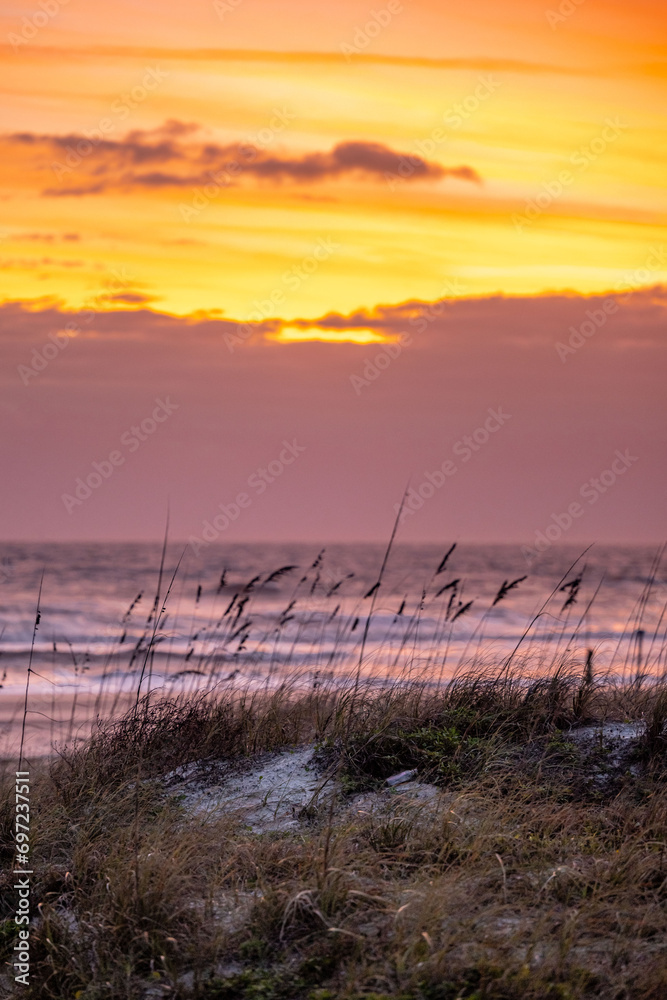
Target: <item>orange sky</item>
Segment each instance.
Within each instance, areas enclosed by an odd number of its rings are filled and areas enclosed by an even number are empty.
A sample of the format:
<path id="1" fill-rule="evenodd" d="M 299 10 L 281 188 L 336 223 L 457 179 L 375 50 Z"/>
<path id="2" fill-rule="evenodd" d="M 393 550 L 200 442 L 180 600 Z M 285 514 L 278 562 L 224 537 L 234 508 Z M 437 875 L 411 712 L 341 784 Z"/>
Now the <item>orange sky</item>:
<path id="1" fill-rule="evenodd" d="M 0 153 L 2 216 L 0 220 L 0 304 L 23 303 L 32 317 L 50 308 L 127 314 L 147 309 L 191 324 L 224 319 L 272 342 L 333 340 L 368 346 L 398 337 L 400 330 L 370 321 L 379 308 L 447 299 L 486 300 L 501 295 L 525 302 L 559 293 L 586 296 L 652 288 L 666 281 L 667 206 L 664 161 L 667 110 L 664 6 L 660 2 L 603 0 L 474 0 L 456 9 L 437 0 L 346 0 L 310 5 L 294 0 L 218 0 L 205 4 L 46 0 L 44 9 L 20 0 L 0 17 L 2 43 Z M 81 329 L 79 338 L 104 336 L 94 329 Z M 333 313 L 342 318 L 334 327 L 322 318 Z"/>
<path id="2" fill-rule="evenodd" d="M 460 14 L 423 0 L 379 8 L 378 20 L 359 1 L 314 6 L 250 0 L 224 5 L 73 3 L 58 8 L 57 13 L 36 29 L 30 4 L 3 19 L 7 48 L 2 77 L 5 299 L 56 296 L 74 307 L 91 301 L 115 270 L 126 270 L 129 284 L 165 310 L 183 315 L 204 308 L 244 319 L 276 289 L 286 292 L 274 314 L 288 318 L 411 298 L 437 299 L 447 279 L 458 279 L 467 294 L 501 292 L 533 294 L 555 289 L 603 291 L 643 264 L 651 246 L 665 237 L 664 168 L 659 152 L 665 135 L 664 64 L 660 70 L 662 22 L 659 4 L 584 3 L 550 26 L 542 2 L 472 3 Z M 253 143 L 263 158 L 324 154 L 344 142 L 370 143 L 447 168 L 469 167 L 480 182 L 449 176 L 420 179 L 405 159 L 407 178 L 386 170 L 371 176 L 353 171 L 316 180 L 264 179 L 243 168 L 227 188 L 209 180 L 221 157 L 190 173 L 192 184 L 147 187 L 133 183 L 128 164 L 98 145 L 76 147 L 87 134 L 121 145 L 130 133 L 143 132 L 146 147 L 157 142 L 155 130 L 171 120 L 199 126 L 180 142 L 184 156 L 195 145 Z M 297 289 L 285 284 L 283 274 L 313 253 L 319 239 L 330 239 L 337 247 Z M 97 194 L 67 194 L 96 188 L 104 170 L 114 176 Z M 47 138 L 70 136 L 69 146 L 56 150 Z M 34 234 L 53 237 L 46 253 Z M 17 133 L 31 136 L 29 145 L 11 140 Z M 60 237 L 75 232 L 76 244 Z"/>

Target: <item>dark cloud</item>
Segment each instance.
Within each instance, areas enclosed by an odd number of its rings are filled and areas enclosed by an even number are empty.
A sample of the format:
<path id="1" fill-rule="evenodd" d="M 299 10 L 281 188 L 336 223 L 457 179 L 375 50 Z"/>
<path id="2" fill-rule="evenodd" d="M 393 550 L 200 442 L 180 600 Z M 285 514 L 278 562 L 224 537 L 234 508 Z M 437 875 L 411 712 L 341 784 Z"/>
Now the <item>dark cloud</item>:
<path id="1" fill-rule="evenodd" d="M 53 197 L 70 196 L 81 196 L 102 193 L 108 185 L 101 183 L 84 186 L 76 186 L 61 189 L 55 188 L 46 189 L 41 193 L 45 196 Z"/>
<path id="2" fill-rule="evenodd" d="M 76 134 L 61 136 L 15 133 L 4 138 L 4 143 L 29 150 L 37 160 L 36 166 L 57 179 L 46 186 L 41 193 L 50 197 L 94 195 L 110 189 L 119 190 L 197 187 L 223 175 L 226 186 L 247 177 L 277 183 L 311 184 L 348 176 L 382 181 L 385 177 L 434 182 L 450 177 L 479 184 L 480 176 L 468 165 L 446 167 L 417 155 L 396 151 L 381 143 L 360 141 L 341 142 L 328 151 L 292 155 L 271 152 L 248 143 L 220 144 L 204 140 L 197 124 L 170 120 L 154 130 L 131 130 L 123 139 L 89 138 Z"/>
<path id="3" fill-rule="evenodd" d="M 139 165 L 149 162 L 165 162 L 178 159 L 181 154 L 177 144 L 167 139 L 162 139 L 163 128 L 152 131 L 132 131 L 121 141 L 100 138 L 92 140 L 82 134 L 72 133 L 62 136 L 50 135 L 38 135 L 31 133 L 15 133 L 6 137 L 9 143 L 33 148 L 46 147 L 55 155 L 65 157 L 70 151 L 74 151 L 73 158 L 82 160 L 94 159 L 98 161 L 104 157 L 114 158 L 126 163 Z"/>
<path id="4" fill-rule="evenodd" d="M 156 297 L 148 294 L 137 292 L 120 292 L 118 293 L 112 293 L 101 296 L 98 301 L 102 300 L 111 304 L 144 305 L 156 300 Z"/>
<path id="5" fill-rule="evenodd" d="M 603 310 L 611 296 L 563 294 L 412 301 L 283 322 L 274 319 L 240 326 L 245 317 L 203 316 L 177 317 L 125 301 L 105 310 L 68 312 L 53 302 L 7 304 L 0 309 L 0 416 L 3 422 L 0 451 L 4 479 L 3 528 L 6 537 L 25 537 L 37 523 L 44 537 L 149 537 L 162 531 L 166 497 L 170 497 L 174 537 L 186 537 L 247 486 L 249 475 L 277 456 L 283 439 L 296 440 L 307 451 L 229 532 L 229 538 L 378 538 L 391 531 L 395 507 L 409 478 L 416 486 L 446 459 L 454 458 L 459 471 L 405 526 L 404 538 L 498 538 L 527 542 L 580 496 L 580 486 L 609 467 L 617 449 L 637 457 L 636 464 L 573 527 L 566 539 L 650 539 L 664 533 L 665 462 L 664 399 L 666 288 L 651 288 L 621 298 L 613 315 Z M 157 398 L 170 398 L 179 409 L 82 509 L 69 516 L 60 497 L 119 445 L 124 431 L 150 414 Z M 285 325 L 317 330 L 370 328 L 386 334 L 409 333 L 399 352 L 378 344 L 304 342 L 284 344 L 271 338 Z M 453 451 L 457 443 L 483 425 L 491 408 L 512 416 L 468 461 Z M 556 344 L 569 342 L 574 328 L 576 349 L 561 361 Z M 70 342 L 62 338 L 68 326 L 76 334 Z"/>
<path id="6" fill-rule="evenodd" d="M 165 338 L 171 343 L 180 341 L 186 330 L 188 342 L 195 346 L 200 340 L 223 343 L 231 334 L 273 353 L 278 345 L 271 338 L 286 328 L 314 332 L 313 341 L 279 345 L 281 349 L 307 348 L 320 349 L 314 340 L 319 332 L 371 330 L 390 338 L 409 332 L 420 351 L 477 351 L 482 344 L 504 350 L 509 346 L 535 351 L 547 348 L 560 364 L 554 344 L 568 341 L 573 331 L 585 325 L 586 332 L 578 337 L 580 347 L 592 346 L 590 351 L 581 351 L 582 358 L 598 352 L 637 350 L 649 344 L 662 351 L 666 349 L 663 332 L 667 314 L 667 286 L 657 286 L 619 295 L 612 292 L 589 296 L 566 292 L 532 296 L 445 297 L 434 301 L 414 300 L 359 309 L 346 314 L 332 311 L 315 318 L 249 320 L 245 317 L 227 317 L 221 309 L 180 317 L 148 308 L 67 312 L 53 299 L 0 305 L 0 326 L 6 339 L 23 338 L 22 330 L 32 327 L 50 329 L 86 315 L 88 328 L 95 330 L 96 338 L 113 340 L 118 336 L 142 342 Z M 136 290 L 104 293 L 96 299 L 97 303 L 144 306 L 155 300 L 155 296 Z M 376 345 L 336 344 L 331 350 L 356 352 L 373 350 Z M 604 304 L 613 302 L 614 312 L 604 313 Z M 45 257 L 42 262 L 57 263 Z M 590 333 L 590 322 L 597 328 Z M 592 312 L 594 320 L 586 322 Z"/>
<path id="7" fill-rule="evenodd" d="M 339 176 L 345 173 L 360 173 L 382 178 L 386 174 L 397 175 L 402 168 L 407 177 L 415 179 L 438 180 L 450 174 L 468 180 L 480 180 L 470 167 L 446 169 L 437 163 L 426 161 L 421 157 L 395 152 L 383 144 L 356 141 L 340 143 L 327 153 L 306 154 L 299 158 L 267 157 L 252 165 L 251 169 L 260 177 L 313 181 Z"/>

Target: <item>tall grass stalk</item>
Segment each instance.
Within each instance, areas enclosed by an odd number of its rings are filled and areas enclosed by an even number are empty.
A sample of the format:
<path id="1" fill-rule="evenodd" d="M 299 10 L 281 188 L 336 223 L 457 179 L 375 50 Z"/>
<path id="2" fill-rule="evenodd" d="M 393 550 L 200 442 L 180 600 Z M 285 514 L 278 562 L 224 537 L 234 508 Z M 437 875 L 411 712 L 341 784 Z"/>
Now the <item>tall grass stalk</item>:
<path id="1" fill-rule="evenodd" d="M 44 576 L 43 570 L 40 579 L 35 616 L 32 633 L 30 651 L 26 677 L 26 681 L 20 743 L 19 754 L 18 770 L 21 771 L 24 757 L 24 745 L 28 710 L 30 679 L 32 671 L 32 665 L 36 636 L 41 620 L 41 599 Z"/>

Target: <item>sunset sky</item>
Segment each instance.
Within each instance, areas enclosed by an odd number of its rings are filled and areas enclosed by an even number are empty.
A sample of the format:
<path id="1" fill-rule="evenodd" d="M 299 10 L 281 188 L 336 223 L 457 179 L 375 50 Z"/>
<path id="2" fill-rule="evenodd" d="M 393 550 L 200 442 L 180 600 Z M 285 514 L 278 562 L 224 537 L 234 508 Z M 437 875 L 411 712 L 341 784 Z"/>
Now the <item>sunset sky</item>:
<path id="1" fill-rule="evenodd" d="M 583 506 L 561 540 L 656 541 L 665 533 L 665 321 L 667 317 L 667 72 L 665 3 L 615 0 L 474 0 L 457 6 L 436 0 L 341 0 L 310 5 L 294 0 L 218 0 L 204 3 L 47 0 L 39 7 L 18 0 L 1 15 L 2 67 L 0 266 L 2 537 L 6 539 L 135 539 L 159 537 L 168 501 L 176 537 L 201 537 L 205 524 L 244 493 L 248 501 L 217 539 L 382 539 L 390 533 L 395 507 L 408 481 L 415 492 L 449 459 L 455 470 L 422 495 L 400 528 L 404 539 L 531 542 L 575 502 Z M 297 444 L 292 462 L 285 461 L 285 441 Z M 584 487 L 611 468 L 601 487 Z"/>

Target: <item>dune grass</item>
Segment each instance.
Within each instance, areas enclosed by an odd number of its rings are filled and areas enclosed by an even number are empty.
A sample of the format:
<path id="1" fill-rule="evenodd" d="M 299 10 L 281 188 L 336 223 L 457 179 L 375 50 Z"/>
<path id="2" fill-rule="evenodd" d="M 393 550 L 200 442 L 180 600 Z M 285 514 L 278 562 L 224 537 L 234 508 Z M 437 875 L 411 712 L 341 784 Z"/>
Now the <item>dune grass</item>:
<path id="1" fill-rule="evenodd" d="M 64 1000 L 169 997 L 221 1000 L 385 1000 L 493 1000 L 594 997 L 653 1000 L 667 996 L 667 882 L 666 689 L 662 683 L 641 684 L 594 679 L 561 670 L 531 682 L 513 674 L 463 676 L 438 688 L 413 681 L 383 689 L 366 686 L 192 695 L 179 700 L 144 699 L 122 718 L 99 726 L 87 743 L 63 751 L 33 776 L 33 922 L 31 987 L 18 986 L 16 995 Z M 294 831 L 254 834 L 235 817 L 193 814 L 165 790 L 162 778 L 176 768 L 200 760 L 246 761 L 261 753 L 315 743 L 332 795 Z M 407 767 L 441 791 L 426 802 L 408 795 L 381 796 L 384 778 Z M 577 741 L 576 730 L 612 721 L 640 723 L 635 740 L 619 755 L 605 738 Z M 2 844 L 8 844 L 13 812 L 8 778 L 1 802 Z M 7 962 L 15 935 L 13 921 L 5 918 L 0 939 Z M 10 912 L 12 875 L 2 885 L 4 916 Z M 4 847 L 6 870 L 12 854 Z"/>
<path id="2" fill-rule="evenodd" d="M 236 656 L 259 664 L 266 644 L 294 623 L 293 651 L 311 626 L 309 612 L 299 625 L 296 604 L 321 588 L 322 552 L 300 579 L 275 623 L 257 626 L 251 601 L 259 589 L 287 577 L 297 566 L 285 566 L 236 588 L 230 601 L 222 574 L 210 615 L 211 648 L 197 652 L 198 625 L 174 676 L 192 678 L 191 687 L 167 694 L 152 689 L 154 654 L 163 638 L 171 583 L 164 571 L 164 548 L 155 600 L 127 665 L 137 693 L 105 702 L 112 658 L 103 673 L 95 710 L 100 717 L 86 740 L 69 739 L 51 758 L 31 763 L 31 986 L 14 985 L 9 964 L 16 936 L 12 866 L 14 761 L 0 777 L 0 960 L 0 993 L 37 1000 L 128 1000 L 163 997 L 212 1000 L 660 1000 L 667 995 L 667 782 L 667 689 L 661 614 L 643 655 L 645 609 L 659 569 L 657 558 L 617 650 L 616 673 L 600 674 L 581 639 L 587 609 L 569 620 L 584 575 L 572 565 L 500 663 L 482 646 L 485 617 L 526 579 L 505 580 L 474 631 L 452 678 L 443 671 L 457 623 L 470 609 L 461 580 L 443 576 L 455 546 L 443 555 L 412 614 L 395 609 L 403 639 L 388 652 L 394 668 L 383 679 L 366 666 L 379 652 L 370 648 L 371 624 L 391 542 L 376 584 L 342 615 L 330 607 L 348 576 L 325 587 L 321 621 L 338 621 L 341 634 L 359 636 L 356 667 L 345 675 L 322 669 L 303 674 L 271 659 L 264 686 L 218 682 Z M 191 765 L 240 769 L 275 752 L 303 746 L 314 748 L 323 790 L 290 829 L 254 833 L 240 814 L 196 811 L 174 789 L 169 776 Z M 424 608 L 440 623 L 427 659 L 413 656 Z M 546 619 L 554 621 L 550 663 L 544 664 L 532 631 Z M 416 771 L 421 785 L 390 794 L 385 779 L 402 770 Z M 139 596 L 125 614 L 117 650 L 124 649 L 125 629 Z M 28 713 L 30 665 L 26 680 L 23 730 Z"/>

